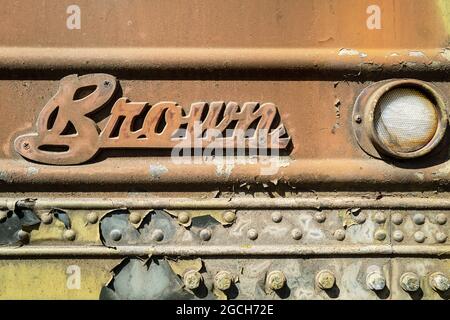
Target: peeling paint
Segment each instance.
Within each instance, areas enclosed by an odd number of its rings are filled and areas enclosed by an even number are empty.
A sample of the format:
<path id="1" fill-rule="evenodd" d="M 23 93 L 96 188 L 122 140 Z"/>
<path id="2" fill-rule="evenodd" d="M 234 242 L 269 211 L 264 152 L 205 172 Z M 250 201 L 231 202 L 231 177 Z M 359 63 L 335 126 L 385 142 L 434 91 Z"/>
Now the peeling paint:
<path id="1" fill-rule="evenodd" d="M 338 55 L 341 56 L 358 56 L 362 58 L 368 57 L 367 56 L 367 54 L 365 53 L 360 52 L 354 49 L 352 49 L 342 48 L 341 50 L 340 48 Z"/>
<path id="2" fill-rule="evenodd" d="M 409 56 L 414 57 L 426 57 L 424 53 L 420 51 L 410 51 L 408 54 Z"/>
<path id="3" fill-rule="evenodd" d="M 168 172 L 168 169 L 164 166 L 160 164 L 153 164 L 149 166 L 149 173 L 152 179 L 160 179 L 160 177 L 164 174 Z"/>
<path id="4" fill-rule="evenodd" d="M 35 175 L 39 173 L 39 169 L 35 167 L 28 167 L 27 170 L 27 175 L 30 176 Z"/>

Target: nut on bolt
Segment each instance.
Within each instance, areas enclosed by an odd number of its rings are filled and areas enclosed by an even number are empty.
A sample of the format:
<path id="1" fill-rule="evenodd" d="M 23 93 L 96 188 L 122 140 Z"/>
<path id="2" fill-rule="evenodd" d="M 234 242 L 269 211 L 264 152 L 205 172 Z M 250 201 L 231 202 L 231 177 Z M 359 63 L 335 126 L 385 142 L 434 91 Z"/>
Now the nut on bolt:
<path id="1" fill-rule="evenodd" d="M 404 291 L 409 292 L 413 292 L 417 291 L 420 287 L 420 280 L 416 273 L 410 272 L 405 272 L 400 278 L 400 285 Z"/>
<path id="2" fill-rule="evenodd" d="M 320 289 L 327 290 L 331 289 L 334 285 L 336 280 L 334 275 L 331 271 L 327 270 L 322 270 L 317 273 L 316 278 L 315 277 L 316 284 Z"/>
<path id="3" fill-rule="evenodd" d="M 266 285 L 269 289 L 274 290 L 279 290 L 284 287 L 284 286 L 286 282 L 286 278 L 283 272 L 278 270 L 273 271 L 269 272 L 266 278 Z"/>
<path id="4" fill-rule="evenodd" d="M 200 285 L 202 280 L 202 278 L 201 274 L 197 271 L 193 270 L 190 270 L 186 272 L 183 277 L 183 282 L 186 288 L 193 290 L 197 289 Z"/>
<path id="5" fill-rule="evenodd" d="M 367 274 L 366 279 L 366 283 L 368 288 L 374 291 L 380 291 L 384 289 L 386 285 L 386 281 L 384 277 L 380 271 L 372 271 Z"/>
<path id="6" fill-rule="evenodd" d="M 232 275 L 230 272 L 226 271 L 220 271 L 215 275 L 214 280 L 214 286 L 218 289 L 223 291 L 228 290 L 231 286 L 233 279 Z"/>
<path id="7" fill-rule="evenodd" d="M 448 278 L 441 272 L 435 272 L 429 276 L 429 283 L 433 290 L 437 291 L 444 292 L 450 289 L 450 282 Z"/>

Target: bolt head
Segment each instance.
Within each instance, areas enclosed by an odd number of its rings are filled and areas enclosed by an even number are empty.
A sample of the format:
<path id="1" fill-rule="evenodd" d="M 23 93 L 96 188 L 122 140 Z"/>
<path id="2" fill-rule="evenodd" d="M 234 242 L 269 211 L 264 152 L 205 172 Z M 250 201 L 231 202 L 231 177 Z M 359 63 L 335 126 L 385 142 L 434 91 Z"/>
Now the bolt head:
<path id="1" fill-rule="evenodd" d="M 386 215 L 382 212 L 376 212 L 375 217 L 374 215 L 374 219 L 377 223 L 381 224 L 385 223 L 386 219 Z"/>
<path id="2" fill-rule="evenodd" d="M 413 221 L 415 224 L 420 225 L 424 224 L 425 220 L 425 215 L 420 213 L 413 215 Z"/>
<path id="3" fill-rule="evenodd" d="M 28 243 L 30 239 L 30 235 L 29 232 L 23 230 L 19 230 L 18 235 L 19 240 L 24 243 Z"/>
<path id="4" fill-rule="evenodd" d="M 396 213 L 394 214 L 393 214 L 391 219 L 392 223 L 396 224 L 397 225 L 401 225 L 399 224 L 403 223 L 403 217 L 400 213 Z"/>
<path id="5" fill-rule="evenodd" d="M 6 221 L 7 217 L 7 211 L 0 211 L 0 222 L 2 222 Z"/>
<path id="6" fill-rule="evenodd" d="M 230 272 L 226 271 L 220 271 L 215 275 L 214 280 L 214 286 L 218 289 L 223 291 L 228 290 L 231 286 L 233 279 L 232 275 Z"/>
<path id="7" fill-rule="evenodd" d="M 190 270 L 186 272 L 183 277 L 183 280 L 185 287 L 191 290 L 193 290 L 197 289 L 200 285 L 202 280 L 202 276 L 201 275 L 198 271 Z"/>
<path id="8" fill-rule="evenodd" d="M 354 116 L 354 120 L 356 123 L 360 123 L 362 122 L 362 118 L 361 115 L 357 114 Z"/>
<path id="9" fill-rule="evenodd" d="M 282 271 L 274 270 L 276 271 L 272 271 L 267 275 L 266 280 L 267 286 L 272 290 L 279 290 L 284 287 L 284 286 L 286 282 L 286 278 Z"/>
<path id="10" fill-rule="evenodd" d="M 404 237 L 403 232 L 400 230 L 396 230 L 394 231 L 392 236 L 395 241 L 399 242 L 403 241 Z"/>
<path id="11" fill-rule="evenodd" d="M 445 214 L 441 213 L 436 215 L 436 222 L 441 225 L 443 225 L 447 222 L 447 218 Z"/>
<path id="12" fill-rule="evenodd" d="M 366 283 L 368 287 L 368 288 L 374 291 L 380 291 L 384 289 L 386 285 L 386 281 L 384 277 L 380 272 L 375 271 L 368 274 L 367 273 L 366 279 Z"/>
<path id="13" fill-rule="evenodd" d="M 74 230 L 70 229 L 64 231 L 63 236 L 65 240 L 71 241 L 75 240 L 76 236 L 76 232 Z"/>
<path id="14" fill-rule="evenodd" d="M 322 223 L 326 220 L 326 214 L 323 212 L 319 211 L 314 214 L 314 218 L 317 222 Z"/>
<path id="15" fill-rule="evenodd" d="M 114 229 L 110 231 L 110 237 L 113 241 L 117 241 L 121 240 L 122 236 L 122 235 L 121 231 L 117 229 Z"/>
<path id="16" fill-rule="evenodd" d="M 414 237 L 415 241 L 419 243 L 423 243 L 424 242 L 426 238 L 425 234 L 421 231 L 418 231 L 414 233 Z"/>
<path id="17" fill-rule="evenodd" d="M 380 241 L 382 241 L 386 239 L 386 235 L 387 235 L 385 230 L 381 229 L 380 229 L 375 232 L 375 238 Z"/>
<path id="18" fill-rule="evenodd" d="M 278 223 L 282 221 L 282 214 L 278 211 L 276 211 L 272 213 L 271 218 L 273 222 Z"/>
<path id="19" fill-rule="evenodd" d="M 164 238 L 164 234 L 162 230 L 160 229 L 155 229 L 152 234 L 152 236 L 151 236 L 154 241 L 158 241 L 158 242 L 163 240 Z"/>
<path id="20" fill-rule="evenodd" d="M 42 222 L 42 223 L 47 224 L 51 224 L 53 220 L 53 215 L 49 212 L 45 213 L 40 216 L 40 218 Z"/>
<path id="21" fill-rule="evenodd" d="M 335 239 L 339 241 L 343 241 L 345 238 L 345 230 L 343 229 L 337 229 L 334 233 L 334 235 Z"/>
<path id="22" fill-rule="evenodd" d="M 412 272 L 405 272 L 400 278 L 400 285 L 404 291 L 410 292 L 414 292 L 418 290 L 420 287 L 420 280 L 418 276 L 414 273 Z"/>
<path id="23" fill-rule="evenodd" d="M 181 214 L 180 212 L 177 218 L 180 223 L 185 224 L 189 222 L 190 218 L 189 214 L 185 212 L 181 212 Z"/>
<path id="24" fill-rule="evenodd" d="M 298 240 L 301 239 L 303 234 L 301 230 L 296 228 L 294 228 L 293 230 L 292 228 L 291 235 L 294 240 Z"/>
<path id="25" fill-rule="evenodd" d="M 203 241 L 207 241 L 210 240 L 211 236 L 212 235 L 211 230 L 207 229 L 202 229 L 200 232 L 200 237 Z"/>
<path id="26" fill-rule="evenodd" d="M 247 232 L 247 237 L 251 240 L 256 240 L 258 238 L 258 234 L 257 230 L 253 229 L 249 229 Z"/>
<path id="27" fill-rule="evenodd" d="M 94 224 L 97 223 L 98 219 L 98 214 L 95 212 L 90 212 L 87 216 L 86 218 L 87 220 L 90 224 Z"/>
<path id="28" fill-rule="evenodd" d="M 361 212 L 359 212 L 353 219 L 359 224 L 363 224 L 366 220 L 366 216 L 365 213 Z"/>
<path id="29" fill-rule="evenodd" d="M 231 223 L 235 221 L 236 217 L 236 214 L 235 213 L 231 211 L 228 211 L 223 214 L 223 218 L 227 223 Z"/>
<path id="30" fill-rule="evenodd" d="M 140 223 L 142 218 L 140 214 L 136 212 L 131 212 L 129 215 L 129 220 L 132 224 L 136 224 Z"/>
<path id="31" fill-rule="evenodd" d="M 435 238 L 437 242 L 442 243 L 446 242 L 447 238 L 447 235 L 443 232 L 438 232 L 435 234 Z"/>
<path id="32" fill-rule="evenodd" d="M 327 290 L 331 289 L 335 284 L 336 279 L 334 275 L 331 271 L 327 270 L 321 270 L 316 276 L 316 284 L 320 289 Z"/>
<path id="33" fill-rule="evenodd" d="M 450 289 L 450 282 L 449 280 L 443 273 L 439 272 L 434 272 L 436 273 L 431 274 L 429 278 L 429 283 L 433 290 L 437 291 L 444 292 Z"/>

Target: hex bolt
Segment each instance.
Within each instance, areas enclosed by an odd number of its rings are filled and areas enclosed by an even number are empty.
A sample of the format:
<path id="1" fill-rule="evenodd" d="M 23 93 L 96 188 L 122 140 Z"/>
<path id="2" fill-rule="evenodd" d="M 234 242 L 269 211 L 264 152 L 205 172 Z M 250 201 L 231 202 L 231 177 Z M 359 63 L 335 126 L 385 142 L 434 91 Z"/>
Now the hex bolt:
<path id="1" fill-rule="evenodd" d="M 395 241 L 399 242 L 403 241 L 404 237 L 403 232 L 400 230 L 395 230 L 392 235 L 392 236 Z"/>
<path id="2" fill-rule="evenodd" d="M 414 237 L 415 241 L 419 243 L 423 243 L 424 242 L 426 237 L 425 238 L 425 234 L 421 231 L 418 231 L 414 233 Z"/>
<path id="3" fill-rule="evenodd" d="M 400 213 L 396 213 L 394 214 L 393 214 L 391 219 L 392 223 L 394 223 L 396 225 L 401 225 L 399 224 L 403 223 L 403 217 Z"/>
<path id="4" fill-rule="evenodd" d="M 374 291 L 380 291 L 384 289 L 386 285 L 386 281 L 384 277 L 380 271 L 373 271 L 369 273 L 368 273 L 366 277 L 366 283 L 368 288 Z"/>
<path id="5" fill-rule="evenodd" d="M 211 236 L 211 230 L 207 229 L 202 229 L 200 232 L 200 237 L 203 241 L 207 241 L 210 240 Z"/>
<path id="6" fill-rule="evenodd" d="M 236 214 L 235 213 L 231 211 L 228 211 L 223 214 L 223 219 L 228 223 L 232 223 L 234 222 L 236 218 Z"/>
<path id="7" fill-rule="evenodd" d="M 386 235 L 387 235 L 385 230 L 384 229 L 380 229 L 376 231 L 374 236 L 377 240 L 382 241 L 385 239 L 386 239 Z"/>
<path id="8" fill-rule="evenodd" d="M 326 220 L 326 214 L 323 212 L 319 211 L 314 214 L 314 217 L 317 222 L 322 223 Z"/>
<path id="9" fill-rule="evenodd" d="M 334 233 L 334 235 L 335 239 L 339 241 L 343 241 L 345 238 L 345 230 L 343 229 L 337 229 Z"/>
<path id="10" fill-rule="evenodd" d="M 202 276 L 201 275 L 198 271 L 193 270 L 189 270 L 184 274 L 183 278 L 183 282 L 186 288 L 192 290 L 193 290 L 197 289 L 200 285 L 202 280 Z"/>
<path id="11" fill-rule="evenodd" d="M 420 225 L 424 224 L 425 220 L 425 215 L 420 213 L 413 215 L 413 221 L 415 224 Z"/>
<path id="12" fill-rule="evenodd" d="M 66 230 L 65 230 L 63 234 L 63 238 L 66 240 L 71 241 L 75 240 L 76 236 L 76 232 L 74 230 L 70 229 Z"/>
<path id="13" fill-rule="evenodd" d="M 6 221 L 7 217 L 7 212 L 5 211 L 0 211 L 0 222 L 2 222 Z"/>
<path id="14" fill-rule="evenodd" d="M 47 224 L 51 224 L 53 220 L 53 215 L 49 212 L 45 213 L 40 216 L 40 218 L 42 222 L 42 223 Z"/>
<path id="15" fill-rule="evenodd" d="M 441 225 L 443 225 L 447 222 L 447 218 L 445 214 L 441 213 L 436 215 L 436 222 Z"/>
<path id="16" fill-rule="evenodd" d="M 276 211 L 272 213 L 271 218 L 273 222 L 278 223 L 282 221 L 282 214 L 278 211 Z"/>
<path id="17" fill-rule="evenodd" d="M 266 284 L 269 289 L 274 290 L 279 290 L 284 287 L 284 286 L 286 282 L 286 278 L 283 272 L 278 270 L 273 271 L 269 272 L 266 278 Z"/>
<path id="18" fill-rule="evenodd" d="M 385 223 L 386 219 L 386 215 L 382 212 L 376 212 L 375 217 L 374 215 L 374 219 L 378 224 L 382 224 Z"/>
<path id="19" fill-rule="evenodd" d="M 111 229 L 109 236 L 110 234 L 110 238 L 114 241 L 118 241 L 121 240 L 122 236 L 122 235 L 121 231 L 117 229 L 113 229 L 112 231 Z"/>
<path id="20" fill-rule="evenodd" d="M 334 275 L 331 271 L 327 270 L 322 270 L 317 273 L 315 280 L 316 284 L 320 289 L 327 290 L 331 289 L 335 284 L 336 279 Z"/>
<path id="21" fill-rule="evenodd" d="M 142 218 L 140 214 L 136 212 L 131 212 L 129 215 L 128 220 L 129 218 L 129 220 L 132 224 L 136 224 L 140 223 Z"/>
<path id="22" fill-rule="evenodd" d="M 87 216 L 86 218 L 87 220 L 90 224 L 94 224 L 97 223 L 98 219 L 98 214 L 95 212 L 90 212 Z"/>
<path id="23" fill-rule="evenodd" d="M 214 287 L 218 289 L 223 291 L 228 290 L 231 286 L 233 279 L 232 275 L 230 272 L 226 271 L 220 271 L 215 275 L 214 280 Z"/>
<path id="24" fill-rule="evenodd" d="M 189 222 L 190 218 L 189 214 L 185 212 L 181 212 L 181 214 L 180 212 L 177 218 L 180 223 L 185 224 Z"/>
<path id="25" fill-rule="evenodd" d="M 417 291 L 420 287 L 420 280 L 418 276 L 415 273 L 411 272 L 405 272 L 400 278 L 400 285 L 404 291 L 409 292 L 413 292 Z"/>
<path id="26" fill-rule="evenodd" d="M 160 229 L 156 229 L 152 232 L 152 236 L 151 236 L 154 241 L 158 241 L 158 242 L 163 240 L 164 238 L 164 234 L 162 230 Z"/>
<path id="27" fill-rule="evenodd" d="M 22 230 L 21 229 L 18 233 L 18 237 L 21 242 L 24 243 L 28 243 L 30 239 L 30 235 L 29 232 Z"/>
<path id="28" fill-rule="evenodd" d="M 435 238 L 437 242 L 442 243 L 446 242 L 447 238 L 447 235 L 443 232 L 438 232 L 435 234 Z"/>
<path id="29" fill-rule="evenodd" d="M 303 234 L 301 230 L 296 228 L 294 228 L 293 230 L 292 228 L 291 235 L 294 240 L 298 240 L 301 239 Z"/>
<path id="30" fill-rule="evenodd" d="M 435 272 L 429 276 L 429 283 L 433 290 L 437 291 L 444 292 L 450 289 L 450 282 L 448 278 L 441 272 Z"/>
<path id="31" fill-rule="evenodd" d="M 360 212 L 359 214 L 354 217 L 354 220 L 359 224 L 363 224 L 366 220 L 366 215 L 364 213 Z"/>
<path id="32" fill-rule="evenodd" d="M 256 240 L 258 238 L 258 234 L 257 230 L 256 230 L 252 228 L 247 231 L 247 237 L 251 240 Z"/>

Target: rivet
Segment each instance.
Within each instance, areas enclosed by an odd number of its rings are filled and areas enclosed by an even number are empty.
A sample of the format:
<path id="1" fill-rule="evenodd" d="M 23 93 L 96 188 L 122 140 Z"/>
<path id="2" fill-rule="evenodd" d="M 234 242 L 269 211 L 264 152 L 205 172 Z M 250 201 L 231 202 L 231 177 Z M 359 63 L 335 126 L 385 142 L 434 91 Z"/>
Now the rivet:
<path id="1" fill-rule="evenodd" d="M 87 216 L 87 221 L 91 224 L 95 224 L 98 220 L 98 214 L 95 212 L 90 212 Z"/>
<path id="2" fill-rule="evenodd" d="M 0 222 L 4 222 L 7 218 L 7 212 L 5 211 L 0 211 Z"/>
<path id="3" fill-rule="evenodd" d="M 141 220 L 142 218 L 140 214 L 136 212 L 131 212 L 128 217 L 130 222 L 133 224 L 138 224 Z"/>
<path id="4" fill-rule="evenodd" d="M 74 230 L 70 229 L 66 230 L 65 230 L 63 234 L 64 239 L 67 240 L 71 241 L 75 240 L 76 234 Z"/>
<path id="5" fill-rule="evenodd" d="M 435 235 L 435 237 L 436 241 L 440 243 L 444 243 L 447 239 L 447 235 L 445 233 L 441 232 L 437 232 Z"/>
<path id="6" fill-rule="evenodd" d="M 202 276 L 201 275 L 198 271 L 190 270 L 186 272 L 183 277 L 183 280 L 185 287 L 191 290 L 197 289 L 199 287 L 202 280 Z"/>
<path id="7" fill-rule="evenodd" d="M 247 232 L 247 237 L 252 240 L 253 240 L 257 239 L 258 235 L 258 232 L 254 229 L 249 229 Z"/>
<path id="8" fill-rule="evenodd" d="M 220 271 L 215 275 L 214 280 L 214 286 L 218 289 L 223 291 L 228 290 L 231 286 L 233 279 L 233 278 L 230 272 L 226 271 Z"/>
<path id="9" fill-rule="evenodd" d="M 327 270 L 322 270 L 317 273 L 315 280 L 316 284 L 320 289 L 327 290 L 331 289 L 334 286 L 335 282 L 335 277 L 333 273 L 331 271 Z"/>
<path id="10" fill-rule="evenodd" d="M 396 230 L 394 231 L 392 236 L 395 241 L 399 242 L 403 241 L 404 237 L 403 232 L 400 230 Z"/>
<path id="11" fill-rule="evenodd" d="M 443 225 L 447 222 L 447 218 L 445 214 L 441 213 L 436 215 L 436 222 L 441 225 Z"/>
<path id="12" fill-rule="evenodd" d="M 155 229 L 152 234 L 152 239 L 155 241 L 162 241 L 164 239 L 164 235 L 163 231 L 159 229 Z"/>
<path id="13" fill-rule="evenodd" d="M 415 224 L 420 225 L 421 225 L 425 222 L 425 218 L 424 214 L 418 213 L 413 216 L 413 220 Z"/>
<path id="14" fill-rule="evenodd" d="M 114 229 L 110 231 L 110 238 L 114 241 L 118 241 L 122 238 L 122 234 L 120 230 L 116 229 Z"/>
<path id="15" fill-rule="evenodd" d="M 354 217 L 354 219 L 358 224 L 362 224 L 366 221 L 366 217 L 365 213 L 361 212 L 359 212 L 359 214 Z"/>
<path id="16" fill-rule="evenodd" d="M 282 214 L 278 211 L 276 211 L 272 213 L 271 217 L 273 222 L 278 223 L 282 221 Z"/>
<path id="17" fill-rule="evenodd" d="M 23 230 L 19 230 L 18 235 L 18 237 L 21 242 L 26 243 L 30 240 L 30 236 L 29 232 L 27 232 Z"/>
<path id="18" fill-rule="evenodd" d="M 410 292 L 414 292 L 418 290 L 420 287 L 420 280 L 418 276 L 414 273 L 412 272 L 405 272 L 400 278 L 400 285 L 404 291 Z"/>
<path id="19" fill-rule="evenodd" d="M 303 235 L 301 230 L 296 228 L 294 228 L 293 230 L 292 228 L 291 235 L 294 240 L 298 240 L 302 238 L 302 234 Z"/>
<path id="20" fill-rule="evenodd" d="M 314 214 L 314 217 L 317 222 L 322 223 L 326 220 L 326 214 L 323 212 L 319 211 Z"/>
<path id="21" fill-rule="evenodd" d="M 228 223 L 232 223 L 236 219 L 236 215 L 235 213 L 231 211 L 228 211 L 223 214 L 223 219 Z"/>
<path id="22" fill-rule="evenodd" d="M 418 231 L 414 233 L 414 237 L 415 241 L 419 243 L 423 243 L 424 242 L 426 237 L 425 238 L 425 234 L 421 231 Z"/>
<path id="23" fill-rule="evenodd" d="M 438 291 L 444 292 L 450 289 L 450 283 L 449 279 L 442 273 L 440 272 L 435 272 L 429 276 L 429 283 L 433 290 Z"/>
<path id="24" fill-rule="evenodd" d="M 337 229 L 334 233 L 335 240 L 336 239 L 340 241 L 343 241 L 345 238 L 345 230 L 343 229 Z"/>
<path id="25" fill-rule="evenodd" d="M 397 224 L 395 225 L 400 225 L 403 221 L 403 217 L 400 213 L 397 213 L 393 214 L 391 219 L 392 223 Z"/>
<path id="26" fill-rule="evenodd" d="M 202 229 L 200 232 L 200 238 L 204 241 L 206 241 L 210 240 L 211 236 L 211 230 L 207 229 Z"/>
<path id="27" fill-rule="evenodd" d="M 386 215 L 382 212 L 377 212 L 374 217 L 375 221 L 380 224 L 385 223 L 386 219 Z"/>
<path id="28" fill-rule="evenodd" d="M 268 287 L 272 290 L 279 290 L 284 287 L 284 286 L 286 282 L 286 278 L 282 271 L 277 270 L 269 272 L 266 278 L 266 283 Z"/>
<path id="29" fill-rule="evenodd" d="M 357 113 L 354 117 L 354 121 L 357 123 L 361 123 L 362 121 L 362 117 L 358 114 Z"/>
<path id="30" fill-rule="evenodd" d="M 384 240 L 386 237 L 386 231 L 382 229 L 380 229 L 375 232 L 375 238 L 380 241 Z"/>
<path id="31" fill-rule="evenodd" d="M 366 277 L 366 283 L 369 289 L 376 291 L 380 291 L 384 289 L 386 284 L 386 282 L 384 276 L 378 271 L 375 271 L 368 273 Z"/>
<path id="32" fill-rule="evenodd" d="M 183 212 L 179 213 L 179 214 L 177 218 L 180 223 L 184 224 L 188 223 L 190 218 L 188 214 L 186 212 Z"/>
<path id="33" fill-rule="evenodd" d="M 42 223 L 47 224 L 51 224 L 53 220 L 53 215 L 50 213 L 49 212 L 42 214 L 40 217 L 40 218 L 42 222 Z"/>

